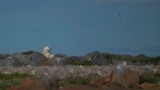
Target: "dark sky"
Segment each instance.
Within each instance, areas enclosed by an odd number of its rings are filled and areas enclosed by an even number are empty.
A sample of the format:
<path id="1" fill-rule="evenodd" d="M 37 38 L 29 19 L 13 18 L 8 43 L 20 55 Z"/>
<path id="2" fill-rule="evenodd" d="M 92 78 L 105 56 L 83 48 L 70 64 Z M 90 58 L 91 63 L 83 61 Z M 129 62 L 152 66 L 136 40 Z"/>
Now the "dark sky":
<path id="1" fill-rule="evenodd" d="M 160 0 L 1 0 L 0 3 L 0 53 L 11 53 L 32 50 L 41 52 L 44 46 L 50 46 L 53 53 L 60 53 L 70 55 L 83 55 L 89 52 L 94 51 L 106 52 L 123 54 L 127 54 L 136 55 L 142 53 L 149 55 L 160 55 Z"/>

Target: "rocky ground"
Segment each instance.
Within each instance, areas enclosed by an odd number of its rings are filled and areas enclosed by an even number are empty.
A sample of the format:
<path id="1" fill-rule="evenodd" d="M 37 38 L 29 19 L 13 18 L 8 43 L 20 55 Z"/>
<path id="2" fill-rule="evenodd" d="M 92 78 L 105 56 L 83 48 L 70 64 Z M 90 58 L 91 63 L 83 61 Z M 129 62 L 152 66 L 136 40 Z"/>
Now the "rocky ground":
<path id="1" fill-rule="evenodd" d="M 29 66 L 15 67 L 0 67 L 0 73 L 4 73 L 8 74 L 13 73 L 25 73 L 30 74 L 34 76 L 39 79 L 30 79 L 27 81 L 22 81 L 21 86 L 17 86 L 20 88 L 14 87 L 13 87 L 8 90 L 56 90 L 54 89 L 46 89 L 46 86 L 43 86 L 45 84 L 40 85 L 41 87 L 42 88 L 36 86 L 40 84 L 38 83 L 41 82 L 45 83 L 44 82 L 44 79 L 47 86 L 48 84 L 50 85 L 51 83 L 51 87 L 54 86 L 56 80 L 70 79 L 73 78 L 84 78 L 88 79 L 88 78 L 92 80 L 90 84 L 93 86 L 83 85 L 82 87 L 80 86 L 65 86 L 60 88 L 60 87 L 57 89 L 64 90 L 73 90 L 79 87 L 81 89 L 76 89 L 79 90 L 87 90 L 85 89 L 92 90 L 117 90 L 117 88 L 123 88 L 120 90 L 131 90 L 127 88 L 130 87 L 131 89 L 136 88 L 136 89 L 140 87 L 146 88 L 148 85 L 148 88 L 152 88 L 154 87 L 159 88 L 158 84 L 152 83 L 144 83 L 140 85 L 139 80 L 140 75 L 150 73 L 155 73 L 160 75 L 160 66 L 147 65 L 145 66 L 125 66 L 121 65 L 115 66 L 112 65 L 108 66 L 76 66 L 72 65 L 60 66 L 35 66 L 27 65 Z M 31 88 L 25 89 L 21 89 L 24 87 L 26 87 L 26 85 L 30 85 Z M 114 71 L 113 75 L 111 75 L 113 71 Z M 33 87 L 33 85 L 35 86 L 37 87 Z"/>
<path id="2" fill-rule="evenodd" d="M 11 55 L 7 54 L 0 55 L 0 73 L 5 74 L 11 74 L 15 73 L 28 74 L 33 76 L 34 77 L 27 78 L 23 78 L 19 86 L 16 86 L 10 87 L 6 90 L 144 90 L 160 90 L 160 65 L 156 62 L 160 62 L 160 57 L 150 58 L 143 55 L 139 55 L 135 57 L 134 57 L 127 55 L 119 55 L 104 53 L 95 52 L 89 53 L 84 56 L 72 56 L 68 57 L 65 55 L 60 54 L 56 54 L 53 59 L 49 60 L 41 53 L 38 52 L 28 51 L 29 52 L 15 53 Z M 65 81 L 63 80 L 70 80 L 71 85 L 66 85 L 60 84 Z M 72 79 L 79 80 L 80 80 L 78 85 L 74 83 L 76 83 L 76 81 L 72 81 Z M 0 80 L 1 83 L 5 80 Z M 85 82 L 83 81 L 88 80 L 90 81 Z M 154 61 L 153 63 L 149 61 Z M 146 81 L 148 82 L 143 82 Z"/>
<path id="3" fill-rule="evenodd" d="M 62 79 L 72 77 L 79 77 L 86 78 L 90 76 L 88 75 L 96 74 L 98 76 L 105 76 L 110 74 L 115 68 L 119 68 L 120 64 L 119 66 L 112 66 L 114 65 L 106 66 L 76 66 L 72 65 L 60 66 L 35 66 L 27 65 L 29 66 L 15 67 L 0 67 L 0 72 L 3 73 L 13 73 L 17 72 L 22 73 L 26 73 L 31 74 L 37 76 L 44 76 L 42 75 L 48 76 L 46 75 L 50 76 L 54 76 L 60 79 Z M 129 66 L 125 66 L 124 65 L 125 69 L 129 69 L 133 71 L 137 72 L 137 74 L 150 73 L 160 73 L 160 68 L 159 64 L 158 66 L 151 65 L 141 66 L 137 66 L 127 65 Z"/>

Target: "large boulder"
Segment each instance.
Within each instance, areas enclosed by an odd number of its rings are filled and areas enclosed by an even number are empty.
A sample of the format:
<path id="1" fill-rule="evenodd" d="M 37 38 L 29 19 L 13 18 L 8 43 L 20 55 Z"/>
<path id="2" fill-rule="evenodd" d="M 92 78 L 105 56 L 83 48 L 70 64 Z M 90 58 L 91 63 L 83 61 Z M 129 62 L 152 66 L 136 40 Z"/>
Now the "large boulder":
<path id="1" fill-rule="evenodd" d="M 54 65 L 57 66 L 64 66 L 65 65 L 65 61 L 67 57 L 66 55 L 62 54 L 55 54 L 54 59 Z"/>
<path id="2" fill-rule="evenodd" d="M 31 65 L 36 66 L 40 64 L 41 62 L 42 61 L 46 59 L 46 57 L 42 54 L 38 52 L 34 52 L 29 54 L 20 53 L 14 54 L 12 55 L 15 60 L 19 60 L 17 61 L 20 63 L 16 64 L 21 66 L 22 65 Z"/>
<path id="3" fill-rule="evenodd" d="M 106 56 L 99 52 L 92 52 L 90 53 L 89 53 L 84 56 L 85 60 L 88 60 L 93 62 L 93 64 L 95 64 L 98 65 L 96 64 L 101 65 L 107 65 L 111 64 L 111 60 L 106 59 L 105 57 Z"/>
<path id="4" fill-rule="evenodd" d="M 138 73 L 129 69 L 124 66 L 117 66 L 115 70 L 114 70 L 112 82 L 115 82 L 120 84 L 126 88 L 139 88 L 140 76 Z"/>
<path id="5" fill-rule="evenodd" d="M 114 87 L 121 88 L 124 90 L 128 88 L 139 88 L 139 81 L 140 75 L 135 72 L 123 67 L 117 66 L 111 73 L 109 76 L 100 77 L 92 80 L 90 84 L 93 85 L 100 87 L 106 86 L 104 87 L 110 89 Z"/>
<path id="6" fill-rule="evenodd" d="M 59 82 L 58 84 L 59 78 L 58 80 L 55 76 L 51 76 L 47 75 L 49 76 L 44 76 L 40 78 L 40 83 L 41 81 L 40 85 L 41 83 L 43 87 L 44 86 L 46 89 L 44 90 L 55 90 L 59 89 Z"/>
<path id="7" fill-rule="evenodd" d="M 46 57 L 42 54 L 38 52 L 33 52 L 27 53 L 29 52 L 25 52 L 21 53 L 15 53 L 8 57 L 1 59 L 0 60 L 0 66 L 16 66 L 31 65 L 36 66 L 40 64 L 42 61 L 46 59 Z"/>
<path id="8" fill-rule="evenodd" d="M 16 60 L 11 57 L 5 57 L 7 58 L 0 59 L 0 65 L 1 67 L 6 66 L 6 67 L 15 66 L 16 63 L 18 63 Z"/>
<path id="9" fill-rule="evenodd" d="M 145 90 L 159 90 L 155 88 L 158 88 L 158 85 L 154 83 L 143 83 L 139 85 L 141 86 L 140 87 Z"/>

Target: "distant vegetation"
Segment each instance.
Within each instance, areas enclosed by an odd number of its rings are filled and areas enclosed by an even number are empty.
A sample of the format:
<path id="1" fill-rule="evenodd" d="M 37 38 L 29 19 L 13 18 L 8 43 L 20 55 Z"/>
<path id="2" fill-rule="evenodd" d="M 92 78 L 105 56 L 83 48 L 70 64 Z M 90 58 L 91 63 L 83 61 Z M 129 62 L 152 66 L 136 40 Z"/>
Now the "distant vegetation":
<path id="1" fill-rule="evenodd" d="M 156 65 L 160 64 L 160 56 L 153 57 L 149 57 L 143 54 L 139 54 L 139 55 L 132 57 L 134 56 L 131 56 L 127 55 L 129 56 L 125 55 L 127 56 L 123 55 L 109 54 L 110 55 L 106 55 L 106 57 L 107 59 L 116 60 L 130 61 L 131 62 L 134 64 L 152 64 Z"/>
<path id="2" fill-rule="evenodd" d="M 107 53 L 101 53 L 97 55 L 89 56 L 93 59 L 91 60 L 78 60 L 74 59 L 70 58 L 72 59 L 68 58 L 66 61 L 66 64 L 75 65 L 91 66 L 92 65 L 105 65 L 114 64 L 114 62 L 118 62 L 125 61 L 129 64 L 138 65 L 149 65 L 151 64 L 156 65 L 160 65 L 160 56 L 150 57 L 143 54 L 140 54 L 136 56 L 126 55 L 111 54 Z M 105 58 L 106 61 L 107 63 L 108 64 L 104 63 L 102 62 L 106 62 L 104 61 L 100 61 L 102 60 L 98 58 Z M 101 62 L 102 64 L 98 64 Z"/>
<path id="3" fill-rule="evenodd" d="M 28 55 L 33 53 L 35 52 L 30 50 L 28 51 L 22 52 L 22 54 L 27 54 Z"/>
<path id="4" fill-rule="evenodd" d="M 134 64 L 150 64 L 159 65 L 160 63 L 160 56 L 150 57 L 143 54 L 140 54 L 136 56 L 126 55 L 111 54 L 104 54 L 104 55 L 107 60 L 111 60 L 114 61 L 112 60 L 122 61 L 126 61 L 130 62 Z"/>

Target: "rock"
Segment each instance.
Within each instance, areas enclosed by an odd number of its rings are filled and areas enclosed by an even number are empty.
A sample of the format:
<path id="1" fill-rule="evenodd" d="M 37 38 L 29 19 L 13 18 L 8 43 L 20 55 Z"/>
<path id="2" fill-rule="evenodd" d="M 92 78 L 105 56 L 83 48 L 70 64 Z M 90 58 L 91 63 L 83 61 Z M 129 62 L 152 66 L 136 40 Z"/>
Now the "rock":
<path id="1" fill-rule="evenodd" d="M 93 85 L 100 87 L 104 86 L 108 87 L 107 86 L 111 87 L 111 86 L 115 87 L 116 84 L 118 87 L 125 88 L 138 88 L 139 86 L 139 77 L 140 77 L 136 72 L 126 69 L 122 67 L 116 67 L 118 68 L 113 70 L 109 76 L 100 77 L 92 80 L 90 84 Z"/>
<path id="2" fill-rule="evenodd" d="M 84 56 L 85 60 L 93 61 L 92 62 L 93 64 L 98 65 L 107 65 L 111 64 L 111 60 L 107 60 L 104 55 L 99 52 L 93 52 L 89 53 Z"/>
<path id="3" fill-rule="evenodd" d="M 124 81 L 125 79 L 124 83 L 126 83 L 128 88 L 139 88 L 140 75 L 136 72 L 134 71 L 129 71 L 125 73 L 124 76 Z"/>
<path id="4" fill-rule="evenodd" d="M 17 63 L 19 62 L 12 58 L 3 58 L 5 59 L 1 59 L 0 62 L 0 66 L 3 67 L 10 67 L 15 66 L 16 62 Z"/>
<path id="5" fill-rule="evenodd" d="M 15 53 L 8 57 L 9 58 L 1 59 L 0 62 L 0 66 L 16 66 L 31 65 L 36 66 L 40 64 L 41 62 L 42 61 L 46 59 L 46 57 L 40 53 L 38 52 L 34 52 L 30 53 L 26 53 L 28 54 L 24 53 Z"/>
<path id="6" fill-rule="evenodd" d="M 49 75 L 54 75 L 55 73 L 57 78 L 58 76 L 60 79 L 72 77 L 78 77 L 83 78 L 94 77 L 96 78 L 97 74 L 100 77 L 108 76 L 110 75 L 112 71 L 116 71 L 115 73 L 118 79 L 116 80 L 122 81 L 124 83 L 126 83 L 126 81 L 124 81 L 126 78 L 129 78 L 128 82 L 130 83 L 138 83 L 138 78 L 140 73 L 142 72 L 146 75 L 148 74 L 144 72 L 148 72 L 148 68 L 147 70 L 143 68 L 145 66 L 128 66 L 124 67 L 127 69 L 120 69 L 120 67 L 119 66 L 117 72 L 113 65 L 109 66 L 77 66 L 73 65 L 59 66 L 39 66 L 27 65 L 25 66 L 18 67 L 10 66 L 4 67 L 0 67 L 0 72 L 3 73 L 16 73 L 14 72 L 22 73 L 35 74 L 33 75 L 39 76 L 43 75 L 45 73 Z M 130 78 L 131 75 L 131 78 L 134 78 L 133 82 L 129 82 L 133 80 L 131 79 Z M 158 69 L 160 69 L 156 67 L 158 66 L 153 67 Z M 119 79 L 122 78 L 123 80 Z M 125 73 L 126 71 L 128 73 Z M 129 73 L 130 71 L 131 73 L 131 74 Z M 123 72 L 124 70 L 125 72 Z M 131 85 L 132 88 L 132 84 Z"/>
<path id="7" fill-rule="evenodd" d="M 91 73 L 88 75 L 88 79 L 93 79 L 98 77 L 100 76 L 96 73 Z"/>
<path id="8" fill-rule="evenodd" d="M 158 81 L 157 84 L 160 88 L 160 81 Z"/>
<path id="9" fill-rule="evenodd" d="M 57 66 L 64 66 L 65 64 L 65 59 L 68 57 L 66 55 L 60 54 L 56 54 L 54 57 L 54 65 Z"/>
<path id="10" fill-rule="evenodd" d="M 154 89 L 158 87 L 158 85 L 153 83 L 142 83 L 140 86 L 141 88 L 146 90 L 150 90 Z"/>
<path id="11" fill-rule="evenodd" d="M 123 66 L 117 66 L 114 71 L 113 76 L 112 82 L 120 83 L 121 85 L 127 88 L 138 88 L 139 84 L 140 75 L 136 72 L 135 71 L 131 71 L 131 70 Z"/>
<path id="12" fill-rule="evenodd" d="M 20 53 L 16 54 L 14 54 L 12 55 L 15 60 L 18 60 L 19 64 L 17 64 L 21 66 L 24 65 L 31 65 L 36 66 L 40 64 L 40 62 L 46 59 L 45 56 L 38 52 L 36 52 L 29 54 L 30 55 Z"/>
<path id="13" fill-rule="evenodd" d="M 58 80 L 56 77 L 52 76 L 43 76 L 41 79 L 41 83 L 46 89 L 47 90 L 59 89 L 59 85 Z"/>
<path id="14" fill-rule="evenodd" d="M 101 87 L 106 84 L 111 83 L 113 78 L 113 70 L 109 76 L 99 77 L 94 79 L 89 83 L 92 85 L 99 87 Z"/>
<path id="15" fill-rule="evenodd" d="M 55 56 L 53 57 L 58 57 L 65 58 L 68 56 L 64 54 L 55 54 Z"/>

